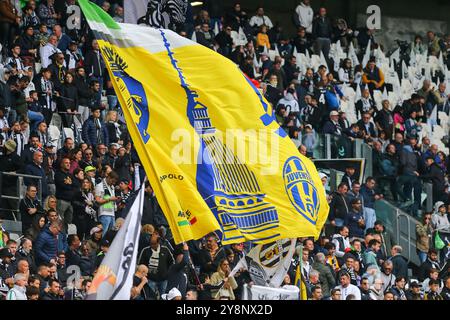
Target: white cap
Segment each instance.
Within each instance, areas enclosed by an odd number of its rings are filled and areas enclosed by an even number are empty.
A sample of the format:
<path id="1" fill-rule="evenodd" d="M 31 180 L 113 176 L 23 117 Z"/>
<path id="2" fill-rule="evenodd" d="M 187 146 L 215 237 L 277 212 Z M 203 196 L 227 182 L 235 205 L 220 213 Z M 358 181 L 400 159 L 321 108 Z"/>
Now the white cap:
<path id="1" fill-rule="evenodd" d="M 320 179 L 326 178 L 327 180 L 328 178 L 328 177 L 325 173 L 321 172 L 319 172 L 319 175 Z"/>
<path id="2" fill-rule="evenodd" d="M 177 288 L 173 288 L 166 294 L 164 294 L 160 297 L 164 300 L 172 300 L 176 297 L 182 297 L 181 293 Z"/>

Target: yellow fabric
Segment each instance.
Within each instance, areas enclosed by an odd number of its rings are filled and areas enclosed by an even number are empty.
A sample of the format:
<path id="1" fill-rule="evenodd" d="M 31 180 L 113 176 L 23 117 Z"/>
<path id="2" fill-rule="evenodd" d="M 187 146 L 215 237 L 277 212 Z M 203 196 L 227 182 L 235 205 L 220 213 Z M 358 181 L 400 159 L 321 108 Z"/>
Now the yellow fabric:
<path id="1" fill-rule="evenodd" d="M 266 46 L 269 50 L 271 47 L 268 35 L 267 34 L 259 33 L 257 35 L 257 46 Z"/>
<path id="2" fill-rule="evenodd" d="M 298 266 L 297 264 L 295 279 L 295 285 L 300 288 L 300 300 L 308 300 L 307 294 L 306 285 L 303 278 L 301 274 L 300 267 L 300 263 Z M 300 283 L 300 278 L 301 280 L 301 286 Z"/>
<path id="3" fill-rule="evenodd" d="M 327 217 L 329 209 L 321 181 L 312 162 L 300 154 L 294 144 L 277 123 L 270 105 L 244 76 L 233 62 L 205 47 L 195 44 L 173 48 L 169 44 L 179 36 L 167 30 L 161 30 L 160 41 L 166 44 L 166 51 L 152 53 L 142 47 L 117 45 L 105 40 L 99 40 L 99 44 L 127 123 L 131 137 L 161 207 L 167 218 L 176 243 L 202 237 L 208 233 L 219 229 L 223 244 L 252 240 L 258 243 L 267 243 L 278 239 L 304 237 L 318 237 Z M 208 169 L 208 180 L 204 177 L 205 159 L 199 161 L 199 150 L 214 162 Z M 236 135 L 233 141 L 226 136 L 227 129 L 242 130 L 246 135 Z M 243 153 L 237 155 L 233 143 L 242 144 Z M 181 155 L 185 162 L 178 161 Z M 206 149 L 200 150 L 201 143 Z"/>

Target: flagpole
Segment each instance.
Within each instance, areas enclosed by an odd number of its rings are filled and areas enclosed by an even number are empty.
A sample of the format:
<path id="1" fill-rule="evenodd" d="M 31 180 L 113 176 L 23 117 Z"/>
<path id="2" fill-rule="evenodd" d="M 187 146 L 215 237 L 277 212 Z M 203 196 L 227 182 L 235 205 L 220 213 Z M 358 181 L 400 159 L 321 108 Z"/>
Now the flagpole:
<path id="1" fill-rule="evenodd" d="M 302 277 L 303 279 L 302 269 L 302 265 L 303 247 L 303 243 L 301 242 L 299 246 L 300 248 L 300 250 L 298 258 L 299 265 L 300 271 L 299 269 L 300 277 L 300 282 L 299 286 L 300 292 L 300 300 L 302 300 L 302 288 L 303 284 Z"/>

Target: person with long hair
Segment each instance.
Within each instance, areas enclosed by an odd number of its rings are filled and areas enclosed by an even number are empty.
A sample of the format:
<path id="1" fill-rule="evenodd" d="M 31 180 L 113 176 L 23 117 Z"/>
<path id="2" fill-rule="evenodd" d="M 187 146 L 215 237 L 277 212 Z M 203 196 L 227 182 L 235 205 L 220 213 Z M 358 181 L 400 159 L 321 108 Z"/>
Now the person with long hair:
<path id="1" fill-rule="evenodd" d="M 40 214 L 36 214 L 33 218 L 31 227 L 26 230 L 24 234 L 24 236 L 34 242 L 37 238 L 37 237 L 42 230 L 46 224 L 46 219 L 44 215 Z"/>
<path id="2" fill-rule="evenodd" d="M 69 173 L 72 174 L 73 174 L 75 169 L 80 168 L 80 165 L 83 158 L 83 154 L 80 148 L 74 148 L 69 152 L 70 166 Z"/>
<path id="3" fill-rule="evenodd" d="M 66 112 L 65 117 L 65 122 L 69 128 L 73 122 L 73 113 L 76 113 L 78 110 L 78 90 L 74 82 L 74 75 L 69 72 L 64 76 L 64 81 L 61 87 L 61 96 L 60 96 L 62 111 Z"/>
<path id="4" fill-rule="evenodd" d="M 81 240 L 87 240 L 90 236 L 89 231 L 95 226 L 97 218 L 97 213 L 95 207 L 94 187 L 91 180 L 86 178 L 82 180 L 81 188 L 75 193 L 73 203 L 72 203 L 74 210 L 74 223 L 77 227 L 77 234 Z"/>
<path id="5" fill-rule="evenodd" d="M 339 80 L 341 82 L 346 84 L 353 85 L 354 79 L 352 67 L 352 63 L 351 59 L 347 58 L 345 59 L 344 59 L 338 72 Z"/>
<path id="6" fill-rule="evenodd" d="M 393 114 L 394 112 L 394 123 L 395 133 L 397 133 L 398 132 L 403 134 L 405 130 L 405 125 L 404 109 L 402 106 L 398 105 L 394 108 Z"/>
<path id="7" fill-rule="evenodd" d="M 223 282 L 222 287 L 218 290 L 212 290 L 211 294 L 212 294 L 213 299 L 222 299 L 227 298 L 230 300 L 235 300 L 235 296 L 233 290 L 237 289 L 238 286 L 234 277 L 235 276 L 230 276 L 231 270 L 229 261 L 226 259 L 222 259 L 220 262 L 216 272 L 212 274 L 211 279 L 211 284 L 217 284 Z"/>
<path id="8" fill-rule="evenodd" d="M 110 142 L 111 143 L 117 143 L 121 144 L 123 143 L 122 136 L 124 131 L 123 128 L 123 124 L 119 119 L 117 111 L 113 110 L 111 110 L 107 112 L 105 120 L 105 124 L 108 131 Z"/>
<path id="9" fill-rule="evenodd" d="M 53 210 L 57 211 L 57 199 L 54 195 L 50 195 L 45 199 L 44 204 L 44 209 L 46 213 L 47 211 L 48 213 L 49 209 L 53 209 Z"/>

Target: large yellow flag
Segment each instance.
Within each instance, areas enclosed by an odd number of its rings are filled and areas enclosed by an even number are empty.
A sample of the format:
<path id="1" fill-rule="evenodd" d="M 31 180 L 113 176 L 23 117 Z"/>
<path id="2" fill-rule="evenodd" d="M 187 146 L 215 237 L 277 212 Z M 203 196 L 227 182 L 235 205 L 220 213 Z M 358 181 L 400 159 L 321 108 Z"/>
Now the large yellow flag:
<path id="1" fill-rule="evenodd" d="M 199 238 L 210 232 L 218 231 L 224 244 L 251 240 L 261 244 L 279 239 L 312 236 L 317 238 L 327 217 L 328 207 L 321 181 L 312 162 L 298 153 L 294 144 L 276 122 L 273 110 L 260 92 L 241 72 L 233 62 L 211 50 L 167 30 L 117 23 L 100 8 L 86 0 L 79 0 L 80 6 L 97 38 L 127 123 L 128 130 L 159 202 L 167 218 L 176 242 Z"/>

